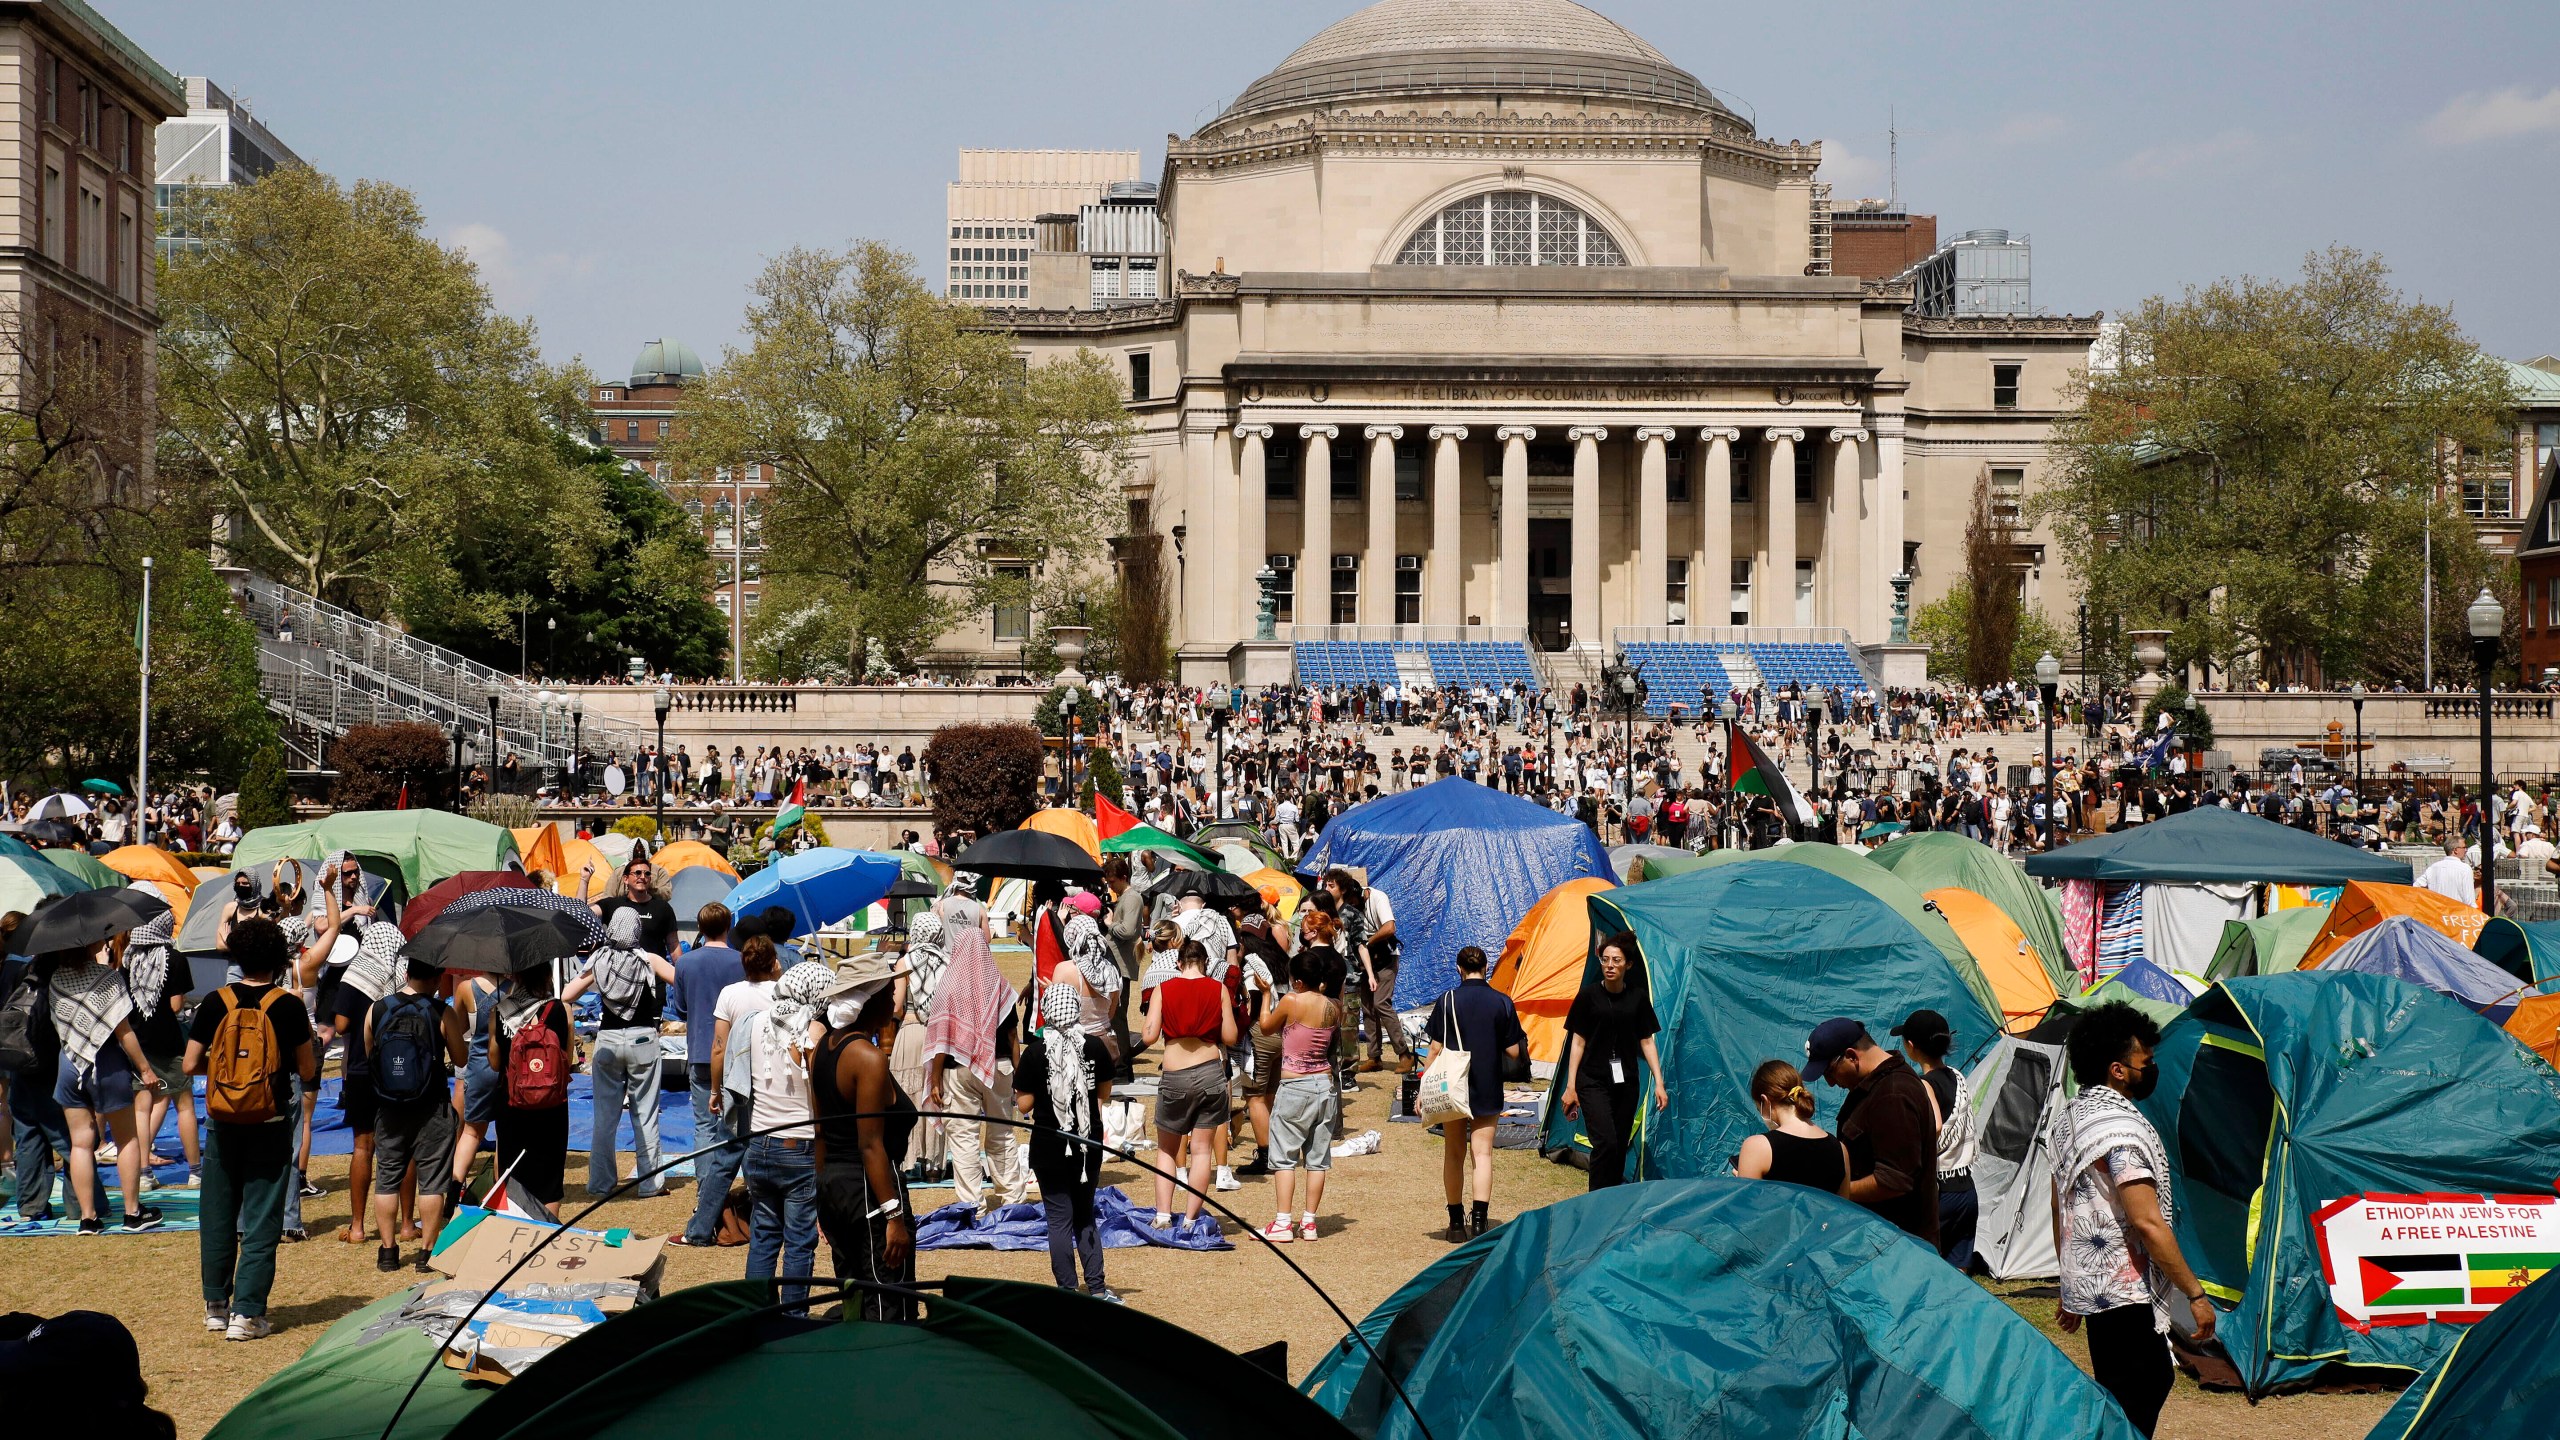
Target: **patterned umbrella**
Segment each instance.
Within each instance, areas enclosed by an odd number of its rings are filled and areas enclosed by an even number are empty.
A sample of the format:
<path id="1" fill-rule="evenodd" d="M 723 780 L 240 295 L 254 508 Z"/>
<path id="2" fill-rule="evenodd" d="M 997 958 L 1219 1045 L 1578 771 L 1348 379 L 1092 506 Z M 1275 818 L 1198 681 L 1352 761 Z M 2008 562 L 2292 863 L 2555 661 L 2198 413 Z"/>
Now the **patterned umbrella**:
<path id="1" fill-rule="evenodd" d="M 462 871 L 433 886 L 407 904 L 401 912 L 400 930 L 412 938 L 448 906 L 469 895 L 491 890 L 529 891 L 535 888 L 533 883 L 521 870 Z"/>
<path id="2" fill-rule="evenodd" d="M 580 949 L 590 949 L 606 943 L 606 931 L 592 909 L 582 900 L 545 890 L 489 889 L 463 896 L 444 907 L 439 918 L 454 917 L 492 908 L 541 910 L 559 913 L 582 922 Z"/>
<path id="3" fill-rule="evenodd" d="M 450 906 L 408 943 L 408 954 L 442 968 L 506 974 L 536 969 L 571 956 L 578 952 L 581 929 L 575 916 L 550 907 L 524 906 L 508 907 L 484 906 L 464 914 L 458 904 Z M 484 891 L 481 895 L 533 894 L 542 892 Z"/>

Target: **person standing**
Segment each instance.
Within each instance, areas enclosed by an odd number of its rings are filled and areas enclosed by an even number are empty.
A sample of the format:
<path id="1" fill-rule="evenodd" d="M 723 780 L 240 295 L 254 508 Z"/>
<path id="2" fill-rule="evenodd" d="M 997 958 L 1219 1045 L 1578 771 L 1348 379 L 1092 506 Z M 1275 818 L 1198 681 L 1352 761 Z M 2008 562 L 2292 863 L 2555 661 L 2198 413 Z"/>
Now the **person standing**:
<path id="1" fill-rule="evenodd" d="M 2218 1313 L 2185 1260 L 2174 1233 L 2170 1169 L 2161 1137 L 2136 1103 L 2152 1094 L 2160 1073 L 2153 1053 L 2160 1034 L 2154 1022 L 2123 1002 L 2110 1002 L 2083 1013 L 2066 1046 L 2073 1074 L 2081 1088 L 2057 1127 L 2052 1215 L 2060 1273 L 2059 1325 L 2066 1334 L 2086 1329 L 2093 1378 L 2113 1395 L 2140 1433 L 2151 1436 L 2176 1374 L 2167 1343 L 2177 1294 L 2192 1320 L 2196 1345 L 2211 1340 Z"/>
<path id="2" fill-rule="evenodd" d="M 636 910 L 640 917 L 639 948 L 672 960 L 677 933 L 677 922 L 671 903 L 656 893 L 654 867 L 646 858 L 635 855 L 622 870 L 623 892 L 596 903 L 598 919 L 609 926 L 616 915 L 626 909 Z"/>
<path id="3" fill-rule="evenodd" d="M 135 1009 L 123 970 L 103 942 L 95 948 L 57 952 L 46 996 L 53 1025 L 61 1041 L 52 1100 L 63 1112 L 70 1148 L 66 1169 L 82 1235 L 102 1233 L 105 1228 L 96 1156 L 102 1127 L 117 1147 L 116 1165 L 123 1202 L 123 1224 L 129 1232 L 158 1228 L 162 1212 L 141 1203 L 142 1170 L 149 1138 L 137 1135 L 134 1124 L 135 1092 L 160 1090 L 164 1083 L 150 1067 L 132 1025 Z"/>
<path id="4" fill-rule="evenodd" d="M 1936 1249 L 1938 1230 L 1936 1109 L 1927 1087 L 1906 1061 L 1877 1047 L 1860 1021 L 1834 1017 L 1814 1028 L 1807 1045 L 1807 1071 L 1850 1093 L 1839 1114 L 1839 1136 L 1849 1149 L 1852 1177 L 1840 1193 Z"/>
<path id="5" fill-rule="evenodd" d="M 136 1130 L 147 1150 L 174 1111 L 190 1184 L 200 1183 L 201 1141 L 191 1089 L 182 1071 L 186 1034 L 180 1018 L 188 998 L 188 972 L 184 963 L 174 963 L 175 910 L 161 913 L 130 934 L 124 956 L 129 988 L 136 1006 L 134 1029 L 151 1067 L 163 1082 L 162 1088 L 137 1096 Z M 187 1103 L 173 1104 L 172 1096 L 185 1097 Z"/>
<path id="6" fill-rule="evenodd" d="M 1122 1300 L 1108 1285 L 1098 1227 L 1096 1195 L 1103 1152 L 1097 1146 L 1104 1135 L 1100 1105 L 1109 1098 L 1113 1061 L 1107 1044 L 1080 1028 L 1081 995 L 1071 984 L 1051 985 L 1041 998 L 1047 1024 L 1025 1044 L 1015 1077 L 1016 1110 L 1039 1126 L 1028 1141 L 1031 1170 L 1039 1182 L 1046 1212 L 1048 1251 L 1054 1280 L 1060 1289 L 1077 1290 L 1080 1264 L 1083 1292 L 1112 1304 Z"/>
<path id="7" fill-rule="evenodd" d="M 935 1096 L 926 1079 L 926 1047 L 933 1002 L 949 960 L 945 923 L 935 911 L 926 908 L 910 919 L 897 993 L 901 1006 L 890 1053 L 891 1075 L 903 1093 L 924 1096 L 930 1104 Z M 919 1179 L 941 1179 L 948 1171 L 941 1121 L 922 1119 L 910 1152 L 913 1158 L 908 1173 Z"/>
<path id="8" fill-rule="evenodd" d="M 716 1245 L 718 1220 L 729 1198 L 729 1181 L 743 1165 L 747 1134 L 754 1128 L 752 1067 L 748 1050 L 753 1028 L 768 1004 L 782 972 L 775 943 L 760 933 L 748 937 L 740 948 L 742 980 L 726 987 L 715 1002 L 707 1106 L 712 1123 L 703 1141 L 717 1141 L 720 1148 L 704 1160 L 716 1160 L 725 1168 L 717 1194 L 706 1183 L 682 1243 L 691 1247 Z"/>
<path id="9" fill-rule="evenodd" d="M 601 1004 L 601 1017 L 590 1060 L 593 1106 L 587 1189 L 591 1196 L 604 1196 L 619 1183 L 617 1144 L 621 1118 L 628 1112 L 634 1128 L 636 1198 L 649 1199 L 664 1193 L 667 1181 L 652 1174 L 660 1165 L 659 1132 L 662 1055 L 659 1033 L 666 985 L 676 979 L 676 967 L 658 953 L 641 948 L 645 912 L 635 904 L 618 908 L 607 923 L 608 941 L 592 955 L 589 972 Z"/>
<path id="10" fill-rule="evenodd" d="M 52 1219 L 51 1200 L 57 1168 L 67 1168 L 70 1142 L 62 1108 L 52 1100 L 59 1052 L 59 1037 L 44 1014 L 55 956 L 9 956 L 0 962 L 0 1001 L 5 1001 L 27 988 L 33 1008 L 29 1036 L 31 1059 L 26 1068 L 8 1074 L 7 1105 L 12 1131 L 15 1191 L 23 1221 L 40 1222 Z M 26 916 L 13 910 L 0 919 L 0 941 L 5 941 Z"/>
<path id="11" fill-rule="evenodd" d="M 753 1094 L 753 1130 L 741 1168 L 752 1203 L 746 1279 L 780 1278 L 777 1298 L 788 1303 L 805 1299 L 808 1279 L 813 1275 L 818 1228 L 813 1097 L 809 1065 L 824 1030 L 821 1006 L 835 979 L 832 970 L 816 961 L 793 965 L 775 985 L 762 1014 L 751 1022 L 747 1048 Z"/>
<path id="12" fill-rule="evenodd" d="M 2418 886 L 2467 906 L 2477 905 L 2477 877 L 2467 855 L 2467 847 L 2458 829 L 2448 826 L 2444 843 L 2445 854 L 2429 865 L 2417 881 Z"/>
<path id="13" fill-rule="evenodd" d="M 733 914 L 717 901 L 702 907 L 697 916 L 697 942 L 676 961 L 675 978 L 666 992 L 669 1017 L 685 1025 L 689 1100 L 695 1120 L 697 1199 L 689 1224 L 670 1243 L 686 1245 L 715 1243 L 717 1222 L 738 1166 L 739 1154 L 736 1146 L 716 1143 L 730 1138 L 710 1102 L 718 1001 L 722 992 L 746 978 L 741 954 L 728 943 Z"/>
<path id="14" fill-rule="evenodd" d="M 1735 1160 L 1737 1177 L 1801 1184 L 1830 1194 L 1839 1194 L 1849 1178 L 1849 1163 L 1846 1145 L 1811 1122 L 1817 1106 L 1798 1069 L 1784 1061 L 1771 1060 L 1758 1066 L 1748 1087 L 1752 1102 L 1769 1128 L 1761 1135 L 1746 1137 Z"/>
<path id="15" fill-rule="evenodd" d="M 1393 909 L 1385 894 L 1341 866 L 1326 871 L 1322 884 L 1337 900 L 1336 918 L 1343 930 L 1342 943 L 1349 969 L 1349 993 L 1359 1001 L 1368 1031 L 1367 1055 L 1356 1067 L 1361 1074 L 1384 1070 L 1384 1051 L 1392 1045 L 1402 1070 L 1416 1066 L 1415 1049 L 1394 1009 L 1394 991 L 1400 948 Z"/>
<path id="16" fill-rule="evenodd" d="M 996 1123 L 990 1138 L 988 1121 L 1008 1122 L 1014 1110 L 1012 1017 L 1016 997 L 995 964 L 983 927 L 945 922 L 950 954 L 928 1018 L 925 1057 L 929 1090 L 940 1097 L 940 1109 L 981 1119 L 943 1121 L 957 1201 L 991 1211 L 1012 1203 L 1024 1188 L 1014 1128 L 1008 1123 Z"/>
<path id="17" fill-rule="evenodd" d="M 1271 1107 L 1271 1170 L 1275 1178 L 1277 1213 L 1263 1235 L 1274 1243 L 1319 1239 L 1317 1216 L 1331 1157 L 1330 1148 L 1339 1126 L 1340 1100 L 1334 1077 L 1334 1049 L 1340 1033 L 1342 1010 L 1334 998 L 1340 987 L 1340 956 L 1320 946 L 1289 969 L 1292 992 L 1268 1009 L 1256 1024 L 1261 1036 L 1272 1037 L 1277 1082 Z M 1293 1233 L 1291 1207 L 1299 1170 L 1306 1173 L 1304 1204 Z"/>
<path id="18" fill-rule="evenodd" d="M 1465 1051 L 1469 1057 L 1469 1115 L 1443 1121 L 1443 1177 L 1448 1223 L 1445 1239 L 1454 1244 L 1484 1233 L 1489 1225 L 1495 1134 L 1503 1106 L 1502 1057 L 1524 1055 L 1526 1039 L 1511 999 L 1487 984 L 1488 959 L 1481 946 L 1462 946 L 1455 959 L 1461 983 L 1437 1001 L 1426 1034 L 1432 1060 L 1449 1050 Z"/>
<path id="19" fill-rule="evenodd" d="M 497 1166 L 545 1204 L 556 1207 L 562 1199 L 569 1125 L 568 1094 L 573 1035 L 566 1006 L 554 996 L 551 968 L 537 966 L 512 976 L 494 1004 L 491 1067 L 498 1077 Z"/>
<path id="20" fill-rule="evenodd" d="M 917 1120 L 913 1103 L 894 1078 L 882 1032 L 896 1028 L 899 1014 L 893 961 L 875 954 L 845 962 L 823 995 L 822 1031 L 809 1061 L 808 1076 L 816 1121 L 815 1168 L 818 1224 L 828 1240 L 836 1279 L 906 1287 L 914 1286 L 912 1218 L 899 1170 Z M 846 1316 L 878 1321 L 912 1320 L 913 1304 L 905 1297 L 868 1290 L 847 1297 Z"/>
<path id="21" fill-rule="evenodd" d="M 1582 1115 L 1590 1142 L 1589 1190 L 1624 1184 L 1630 1143 L 1641 1110 L 1639 1060 L 1650 1069 L 1655 1110 L 1664 1110 L 1669 1104 L 1654 1037 L 1660 1029 L 1641 970 L 1639 944 L 1631 933 L 1621 932 L 1603 941 L 1598 950 L 1598 977 L 1585 983 L 1570 1005 L 1565 1025 L 1569 1037 L 1563 1105 L 1566 1116 Z"/>
<path id="22" fill-rule="evenodd" d="M 1230 993 L 1225 985 L 1209 975 L 1209 953 L 1198 939 L 1184 938 L 1178 945 L 1175 974 L 1150 989 L 1144 1014 L 1143 1044 L 1165 1044 L 1155 1118 L 1161 1165 L 1156 1183 L 1157 1206 L 1153 1224 L 1158 1230 L 1171 1227 L 1175 1168 L 1189 1140 L 1189 1189 L 1181 1221 L 1186 1230 L 1197 1222 L 1212 1180 L 1213 1135 L 1226 1129 L 1230 1111 L 1224 1050 L 1237 1044 L 1240 1033 Z"/>
<path id="23" fill-rule="evenodd" d="M 358 1023 L 367 1053 L 371 1056 L 375 1109 L 373 1203 L 379 1235 L 377 1270 L 389 1272 L 399 1268 L 397 1217 L 404 1180 L 421 1177 L 415 1200 L 422 1247 L 414 1258 L 415 1269 L 424 1274 L 440 1228 L 459 1120 L 450 1102 L 449 1086 L 452 1070 L 468 1061 L 469 1041 L 461 1014 L 437 994 L 441 970 L 415 957 L 407 959 L 404 983 L 372 1005 Z"/>
<path id="24" fill-rule="evenodd" d="M 274 920 L 260 916 L 239 920 L 228 933 L 228 954 L 243 978 L 214 992 L 198 1007 L 181 1064 L 185 1074 L 208 1079 L 208 1117 L 200 1198 L 199 1260 L 206 1329 L 236 1341 L 256 1341 L 272 1332 L 266 1313 L 290 1194 L 299 1179 L 292 1158 L 302 1096 L 319 1078 L 310 1014 L 299 995 L 278 983 L 291 955 L 284 933 Z"/>
<path id="25" fill-rule="evenodd" d="M 1891 1032 L 1902 1040 L 1902 1055 L 1927 1084 L 1937 1108 L 1939 1135 L 1937 1154 L 1939 1185 L 1939 1251 L 1959 1271 L 1970 1271 L 1979 1216 L 1978 1195 L 1969 1171 L 1978 1153 L 1971 1096 L 1963 1074 L 1945 1062 L 1953 1041 L 1949 1024 L 1938 1011 L 1923 1009 L 1914 1011 Z"/>

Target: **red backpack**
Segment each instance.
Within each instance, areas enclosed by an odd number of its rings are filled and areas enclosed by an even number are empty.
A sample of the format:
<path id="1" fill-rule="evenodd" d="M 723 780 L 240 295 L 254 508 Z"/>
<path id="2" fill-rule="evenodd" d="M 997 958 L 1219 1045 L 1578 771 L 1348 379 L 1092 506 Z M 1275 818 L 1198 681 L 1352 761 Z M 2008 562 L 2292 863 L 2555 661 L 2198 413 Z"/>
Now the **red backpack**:
<path id="1" fill-rule="evenodd" d="M 506 1080 L 506 1104 L 519 1110 L 556 1108 L 567 1103 L 570 1069 L 565 1047 L 558 1033 L 548 1023 L 548 1006 L 508 1042 Z"/>

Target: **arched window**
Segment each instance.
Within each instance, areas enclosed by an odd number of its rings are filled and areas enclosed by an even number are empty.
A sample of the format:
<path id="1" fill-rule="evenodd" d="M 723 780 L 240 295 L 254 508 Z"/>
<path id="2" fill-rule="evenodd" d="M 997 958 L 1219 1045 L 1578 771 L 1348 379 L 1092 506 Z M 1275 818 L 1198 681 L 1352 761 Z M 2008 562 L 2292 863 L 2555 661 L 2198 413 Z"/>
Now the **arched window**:
<path id="1" fill-rule="evenodd" d="M 1532 192 L 1504 191 L 1469 197 L 1447 207 L 1412 233 L 1395 262 L 1408 265 L 1588 266 L 1626 266 L 1625 254 L 1608 232 L 1574 205 Z"/>

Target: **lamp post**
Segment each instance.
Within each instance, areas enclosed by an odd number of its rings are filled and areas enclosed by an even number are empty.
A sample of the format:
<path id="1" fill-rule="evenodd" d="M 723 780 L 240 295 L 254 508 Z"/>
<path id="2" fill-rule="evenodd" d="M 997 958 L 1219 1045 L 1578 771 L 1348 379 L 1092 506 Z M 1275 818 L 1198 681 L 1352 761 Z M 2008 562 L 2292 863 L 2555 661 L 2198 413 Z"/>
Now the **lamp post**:
<path id="1" fill-rule="evenodd" d="M 2506 612 L 2485 585 L 2465 611 L 2479 681 L 2482 857 L 2481 910 L 2487 915 L 2496 914 L 2495 865 L 2497 854 L 2496 809 L 2492 725 L 2493 669 L 2499 654 Z"/>
<path id="2" fill-rule="evenodd" d="M 585 705 L 582 694 L 572 694 L 569 705 L 572 728 L 572 735 L 569 754 L 570 779 L 569 784 L 570 797 L 573 802 L 582 797 L 582 724 Z"/>
<path id="3" fill-rule="evenodd" d="M 1071 684 L 1066 689 L 1060 700 L 1060 707 L 1066 722 L 1067 733 L 1062 751 L 1062 786 L 1064 793 L 1063 804 L 1070 808 L 1076 808 L 1075 787 L 1075 761 L 1077 742 L 1080 736 L 1080 721 L 1077 715 L 1081 692 Z"/>
<path id="4" fill-rule="evenodd" d="M 463 807 L 464 752 L 466 729 L 462 721 L 457 718 L 454 722 L 451 734 L 453 749 L 453 807 L 456 813 L 460 813 Z"/>
<path id="5" fill-rule="evenodd" d="M 1644 701 L 1645 687 L 1640 668 L 1613 660 L 1603 665 L 1602 683 L 1607 705 L 1620 709 L 1622 717 L 1622 806 L 1631 805 L 1633 796 L 1633 718 Z"/>
<path id="6" fill-rule="evenodd" d="M 488 741 L 485 758 L 490 761 L 492 786 L 495 790 L 501 751 L 499 740 L 499 713 L 503 694 L 493 681 L 485 697 L 489 716 Z"/>
<path id="7" fill-rule="evenodd" d="M 662 760 L 666 720 L 673 703 L 673 696 L 667 686 L 661 685 L 654 690 L 653 705 L 656 723 L 656 744 L 651 755 L 652 789 L 655 806 L 654 820 L 662 836 L 664 831 L 664 766 Z"/>
<path id="8" fill-rule="evenodd" d="M 2044 819 L 2043 824 L 2045 846 L 2049 851 L 2057 842 L 2054 777 L 2054 709 L 2057 702 L 2061 664 L 2048 650 L 2036 663 L 2035 670 L 2040 695 L 2043 726 L 2043 763 L 2042 778 Z"/>
<path id="9" fill-rule="evenodd" d="M 1738 712 L 1735 702 L 1728 698 L 1714 702 L 1715 714 L 1724 727 L 1726 749 L 1722 773 L 1715 778 L 1721 795 L 1717 802 L 1720 818 L 1717 837 L 1719 848 L 1730 848 L 1736 819 L 1733 798 L 1725 783 L 1732 772 L 1735 745 L 1733 728 Z"/>
<path id="10" fill-rule="evenodd" d="M 557 616 L 546 618 L 546 670 L 556 672 L 556 648 Z"/>
<path id="11" fill-rule="evenodd" d="M 2369 690 L 2363 681 L 2359 680 L 2350 686 L 2348 693 L 2354 715 L 2355 735 L 2355 791 L 2360 810 L 2365 777 L 2364 770 L 2364 748 L 2362 722 L 2362 713 Z"/>

